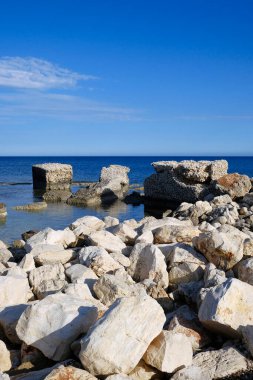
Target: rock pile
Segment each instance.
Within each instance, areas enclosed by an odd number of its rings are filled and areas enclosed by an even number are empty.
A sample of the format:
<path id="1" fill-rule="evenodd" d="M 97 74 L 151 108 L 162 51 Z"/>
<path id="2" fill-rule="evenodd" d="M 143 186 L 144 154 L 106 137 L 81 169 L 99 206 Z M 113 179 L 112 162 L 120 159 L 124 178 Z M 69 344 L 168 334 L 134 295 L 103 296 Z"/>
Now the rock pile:
<path id="1" fill-rule="evenodd" d="M 233 177 L 231 181 L 226 173 L 226 165 L 222 161 L 211 164 L 185 165 L 179 169 L 178 164 L 169 164 L 168 174 L 172 166 L 188 180 L 191 186 L 209 186 L 226 188 L 226 193 L 189 203 L 184 201 L 170 216 L 160 219 L 146 217 L 139 221 L 133 219 L 123 221 L 107 216 L 102 220 L 93 216 L 86 216 L 78 219 L 62 230 L 45 229 L 36 233 L 32 231 L 22 234 L 23 240 L 15 241 L 10 247 L 0 241 L 0 379 L 26 380 L 41 379 L 53 380 L 57 379 L 160 380 L 169 378 L 174 380 L 253 379 L 253 198 L 246 178 Z M 115 167 L 104 171 L 109 183 L 113 182 Z M 127 169 L 122 172 L 121 188 L 127 184 Z M 158 175 L 166 172 L 163 163 L 157 166 Z M 240 179 L 244 185 L 243 191 L 238 184 Z"/>

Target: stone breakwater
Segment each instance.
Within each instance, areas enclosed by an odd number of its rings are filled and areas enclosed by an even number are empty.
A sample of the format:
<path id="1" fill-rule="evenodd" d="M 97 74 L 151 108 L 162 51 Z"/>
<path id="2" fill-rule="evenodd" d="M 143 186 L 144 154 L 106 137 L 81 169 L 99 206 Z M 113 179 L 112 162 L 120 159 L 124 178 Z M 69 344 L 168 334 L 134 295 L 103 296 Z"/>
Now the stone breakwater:
<path id="1" fill-rule="evenodd" d="M 186 186 L 186 179 L 190 187 L 203 184 L 208 188 L 208 194 L 201 201 L 198 196 L 191 202 L 185 200 L 167 217 L 157 219 L 151 216 L 138 220 L 132 219 L 121 222 L 116 218 L 108 216 L 102 220 L 94 216 L 85 216 L 74 221 L 62 231 L 48 228 L 38 232 L 29 231 L 22 234 L 22 238 L 8 246 L 0 240 L 0 379 L 27 380 L 41 379 L 52 380 L 72 379 L 85 380 L 105 379 L 112 380 L 166 380 L 253 379 L 253 195 L 250 178 L 236 174 L 227 174 L 227 165 L 223 161 L 216 163 L 160 163 L 156 165 L 157 174 L 164 174 L 169 166 L 168 173 L 164 178 L 170 178 L 173 167 Z M 127 170 L 120 170 L 122 187 L 127 186 Z M 114 167 L 109 173 L 108 183 L 112 183 L 118 172 Z"/>

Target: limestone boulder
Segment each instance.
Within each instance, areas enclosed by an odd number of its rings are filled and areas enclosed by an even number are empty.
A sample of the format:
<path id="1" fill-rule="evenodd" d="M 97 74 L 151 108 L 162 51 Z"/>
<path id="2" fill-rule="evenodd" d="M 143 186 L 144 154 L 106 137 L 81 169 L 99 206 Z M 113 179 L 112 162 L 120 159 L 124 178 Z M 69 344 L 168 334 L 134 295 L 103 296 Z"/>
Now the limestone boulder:
<path id="1" fill-rule="evenodd" d="M 96 376 L 108 375 L 120 373 L 129 374 L 136 366 L 152 341 L 162 330 L 165 320 L 164 312 L 157 302 L 144 293 L 137 296 L 118 299 L 115 302 L 104 315 L 81 341 L 81 349 L 79 357 L 84 367 L 91 373 Z"/>
<path id="2" fill-rule="evenodd" d="M 45 244 L 60 245 L 65 248 L 74 244 L 76 240 L 76 237 L 72 230 L 67 229 L 65 230 L 60 230 L 56 231 L 50 228 L 47 228 L 34 235 L 26 241 L 26 243 L 25 248 L 28 253 L 36 246 L 41 244 Z"/>
<path id="3" fill-rule="evenodd" d="M 0 276 L 0 309 L 9 306 L 16 305 L 21 303 L 25 303 L 29 300 L 30 292 L 29 284 L 27 278 L 22 277 L 18 276 L 6 275 L 8 276 Z"/>
<path id="4" fill-rule="evenodd" d="M 243 258 L 244 248 L 244 240 L 240 233 L 240 231 L 235 228 L 232 230 L 234 231 L 226 232 L 215 230 L 208 232 L 202 233 L 197 237 L 193 240 L 193 244 L 197 250 L 203 254 L 207 259 L 210 262 L 214 264 L 219 268 L 225 270 L 231 269 L 236 264 Z"/>
<path id="5" fill-rule="evenodd" d="M 35 263 L 34 258 L 32 254 L 26 254 L 23 258 L 19 264 L 19 267 L 24 270 L 24 271 L 28 273 L 32 270 L 35 269 Z"/>
<path id="6" fill-rule="evenodd" d="M 0 246 L 0 263 L 5 263 L 12 259 L 13 257 L 12 253 L 6 248 L 3 247 L 2 249 Z"/>
<path id="7" fill-rule="evenodd" d="M 86 284 L 89 288 L 92 294 L 93 294 L 93 287 L 96 282 L 98 279 L 98 277 L 93 270 L 81 264 L 76 264 L 71 266 L 65 271 L 66 275 L 73 284 L 78 283 L 82 284 Z"/>
<path id="8" fill-rule="evenodd" d="M 237 279 L 232 278 L 227 280 L 222 284 L 212 288 L 210 288 L 201 304 L 198 315 L 201 322 L 206 328 L 225 334 L 232 337 L 237 337 L 241 335 L 240 330 L 243 326 L 252 325 L 253 323 L 253 287 L 250 285 Z"/>
<path id="9" fill-rule="evenodd" d="M 130 377 L 134 380 L 160 380 L 162 377 L 162 375 L 157 369 L 146 364 L 144 360 L 142 359 L 137 365 L 129 374 Z"/>
<path id="10" fill-rule="evenodd" d="M 45 377 L 45 380 L 92 380 L 96 380 L 97 378 L 93 376 L 88 372 L 82 369 L 77 368 L 72 366 L 65 366 L 61 365 L 57 368 L 56 368 Z"/>
<path id="11" fill-rule="evenodd" d="M 106 377 L 106 380 L 133 380 L 132 377 L 129 376 L 124 374 L 117 374 L 113 375 Z"/>
<path id="12" fill-rule="evenodd" d="M 183 334 L 170 331 L 163 330 L 151 343 L 148 348 L 143 358 L 146 363 L 158 369 L 163 372 L 172 373 L 185 366 L 185 367 L 192 364 L 192 359 L 193 355 L 192 346 L 190 340 Z"/>
<path id="13" fill-rule="evenodd" d="M 200 232 L 198 228 L 193 226 L 170 226 L 166 225 L 156 230 L 154 234 L 154 240 L 156 244 L 164 244 L 176 242 L 191 242 L 194 237 L 199 236 Z"/>
<path id="14" fill-rule="evenodd" d="M 16 327 L 17 334 L 22 341 L 38 349 L 47 357 L 53 360 L 58 361 L 65 359 L 70 353 L 70 345 L 79 335 L 87 332 L 90 327 L 94 324 L 97 318 L 97 309 L 91 302 L 59 293 L 59 294 L 50 295 L 41 301 L 30 306 L 24 311 L 19 320 Z"/>
<path id="15" fill-rule="evenodd" d="M 106 228 L 118 225 L 120 223 L 118 218 L 113 217 L 108 215 L 109 216 L 104 217 L 103 220 L 105 224 L 105 228 Z"/>
<path id="16" fill-rule="evenodd" d="M 126 223 L 121 223 L 117 225 L 109 228 L 108 230 L 114 235 L 119 237 L 125 244 L 130 245 L 134 245 L 137 235 L 137 232 L 130 226 Z"/>
<path id="17" fill-rule="evenodd" d="M 249 177 L 245 175 L 241 175 L 237 173 L 233 173 L 231 174 L 226 174 L 223 176 L 217 179 L 216 184 L 216 188 L 220 190 L 222 193 L 226 193 L 229 194 L 232 199 L 243 197 L 249 192 L 252 186 L 251 182 Z"/>
<path id="18" fill-rule="evenodd" d="M 0 342 L 0 371 L 4 372 L 10 370 L 12 366 L 10 352 L 7 348 L 5 344 L 1 339 Z"/>
<path id="19" fill-rule="evenodd" d="M 73 230 L 80 226 L 85 226 L 91 230 L 91 231 L 95 231 L 103 229 L 105 227 L 105 223 L 100 219 L 94 216 L 84 216 L 71 223 L 70 228 L 72 230 Z"/>
<path id="20" fill-rule="evenodd" d="M 100 247 L 90 246 L 91 247 L 86 247 L 82 248 L 79 252 L 79 259 L 80 263 L 90 268 L 95 272 L 98 277 L 108 272 L 118 269 L 122 267 L 117 261 L 113 259 L 110 255 L 104 248 Z"/>
<path id="21" fill-rule="evenodd" d="M 164 256 L 158 247 L 152 244 L 139 243 L 134 246 L 129 258 L 131 263 L 128 269 L 128 272 L 133 279 L 138 282 L 142 281 L 146 279 L 151 279 L 162 287 L 168 287 L 168 274 Z"/>
<path id="22" fill-rule="evenodd" d="M 32 169 L 33 179 L 33 188 L 39 190 L 43 189 L 44 190 L 68 190 L 72 181 L 73 173 L 71 165 L 56 163 L 45 163 L 41 164 L 33 165 Z"/>
<path id="23" fill-rule="evenodd" d="M 88 238 L 90 246 L 96 246 L 101 247 L 105 249 L 109 252 L 115 252 L 120 251 L 126 247 L 125 243 L 117 236 L 114 235 L 108 231 L 102 230 L 101 231 L 97 231 L 90 234 Z"/>
<path id="24" fill-rule="evenodd" d="M 59 263 L 64 264 L 76 258 L 77 255 L 75 250 L 73 249 L 60 249 L 62 250 L 57 250 L 50 252 L 51 251 L 46 251 L 42 252 L 34 257 L 35 263 L 38 265 L 56 264 Z"/>
<path id="25" fill-rule="evenodd" d="M 33 293 L 40 299 L 44 298 L 50 294 L 56 293 L 63 289 L 66 284 L 65 274 L 64 272 L 64 268 L 62 264 L 52 264 L 50 265 L 45 265 L 34 269 L 29 272 L 29 281 L 32 288 Z"/>

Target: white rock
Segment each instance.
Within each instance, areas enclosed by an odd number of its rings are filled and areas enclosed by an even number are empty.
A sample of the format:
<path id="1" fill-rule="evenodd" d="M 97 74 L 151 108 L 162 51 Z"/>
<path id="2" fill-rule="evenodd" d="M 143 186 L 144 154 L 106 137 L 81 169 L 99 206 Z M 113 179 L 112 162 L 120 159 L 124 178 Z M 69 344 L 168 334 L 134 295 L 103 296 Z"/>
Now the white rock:
<path id="1" fill-rule="evenodd" d="M 0 261 L 1 263 L 5 263 L 9 261 L 9 260 L 13 258 L 13 256 L 11 252 L 6 248 L 0 248 Z"/>
<path id="2" fill-rule="evenodd" d="M 106 377 L 106 380 L 133 380 L 132 377 L 127 376 L 129 375 L 121 374 L 114 374 L 116 375 L 112 375 L 108 377 Z"/>
<path id="3" fill-rule="evenodd" d="M 101 230 L 103 231 L 98 231 L 91 233 L 89 237 L 89 241 L 91 246 L 96 246 L 101 247 L 105 249 L 109 252 L 115 252 L 120 251 L 126 247 L 125 243 L 118 237 L 107 231 Z"/>
<path id="4" fill-rule="evenodd" d="M 137 238 L 135 242 L 136 244 L 139 243 L 153 244 L 154 238 L 152 231 L 145 231 L 144 233 L 140 234 Z"/>
<path id="5" fill-rule="evenodd" d="M 130 266 L 130 259 L 120 252 L 112 252 L 111 251 L 110 256 L 122 266 L 126 268 Z"/>
<path id="6" fill-rule="evenodd" d="M 126 223 L 124 222 L 109 228 L 109 232 L 110 232 L 114 235 L 119 237 L 125 244 L 129 245 L 133 245 L 137 236 L 137 232 L 130 226 Z"/>
<path id="7" fill-rule="evenodd" d="M 109 306 L 117 299 L 121 297 L 127 297 L 137 295 L 140 291 L 140 287 L 138 287 L 132 279 L 123 269 L 119 269 L 114 272 L 114 274 L 105 274 L 98 280 L 94 286 L 94 290 L 96 295 L 100 300 L 105 305 Z"/>
<path id="8" fill-rule="evenodd" d="M 26 254 L 23 258 L 19 264 L 19 267 L 24 270 L 24 271 L 28 273 L 32 270 L 35 269 L 35 264 L 34 259 L 32 254 Z"/>
<path id="9" fill-rule="evenodd" d="M 232 268 L 235 264 L 241 260 L 243 256 L 244 244 L 244 239 L 240 235 L 240 231 L 234 228 L 233 233 L 227 233 L 216 230 L 209 232 L 205 233 L 201 233 L 197 238 L 193 239 L 193 243 L 196 248 L 211 262 L 221 269 L 227 270 Z"/>
<path id="10" fill-rule="evenodd" d="M 57 368 L 53 369 L 53 371 L 48 374 L 44 380 L 91 380 L 95 380 L 97 379 L 88 372 L 82 369 L 77 368 L 72 366 L 65 366 L 61 365 Z"/>
<path id="11" fill-rule="evenodd" d="M 36 263 L 36 264 L 40 265 L 55 264 L 59 263 L 64 264 L 72 260 L 76 257 L 76 253 L 75 250 L 71 249 L 65 249 L 67 250 L 62 249 L 62 250 L 50 252 L 51 251 L 43 252 L 35 256 L 34 259 Z"/>
<path id="12" fill-rule="evenodd" d="M 122 298 L 117 300 L 81 341 L 81 349 L 79 357 L 84 367 L 88 369 L 93 375 L 108 375 L 118 373 L 122 373 L 127 374 L 134 369 L 142 357 L 151 342 L 161 331 L 165 320 L 165 316 L 163 310 L 155 300 L 144 293 L 136 297 Z"/>
<path id="13" fill-rule="evenodd" d="M 95 231 L 100 230 L 105 227 L 105 223 L 100 219 L 94 216 L 85 216 L 78 219 L 70 225 L 70 228 L 73 230 L 78 227 L 82 225 L 84 225 L 90 229 L 91 230 Z"/>
<path id="14" fill-rule="evenodd" d="M 66 271 L 66 276 L 70 279 L 72 283 L 76 283 L 87 284 L 87 285 L 93 295 L 93 287 L 96 282 L 98 278 L 94 271 L 91 269 L 81 264 L 76 264 L 69 267 Z"/>
<path id="15" fill-rule="evenodd" d="M 200 307 L 198 315 L 200 320 L 204 326 L 212 330 L 226 334 L 233 337 L 238 337 L 240 333 L 240 327 L 253 324 L 253 287 L 250 285 L 237 279 L 232 279 L 227 280 L 222 284 L 212 288 L 208 291 Z"/>
<path id="16" fill-rule="evenodd" d="M 164 256 L 157 246 L 151 244 L 147 245 L 144 243 L 139 243 L 134 246 L 129 258 L 131 263 L 129 269 L 128 267 L 128 272 L 132 277 L 135 281 L 140 282 L 146 279 L 150 279 L 157 283 L 160 286 L 165 288 L 168 287 L 168 277 L 167 268 Z"/>
<path id="17" fill-rule="evenodd" d="M 97 308 L 93 306 L 91 302 L 59 293 L 59 294 L 50 295 L 41 301 L 28 307 L 21 316 L 17 324 L 16 329 L 19 338 L 27 344 L 39 349 L 45 356 L 56 361 L 62 360 L 68 357 L 70 350 L 70 344 L 81 334 L 85 333 L 95 322 L 97 318 Z"/>
<path id="18" fill-rule="evenodd" d="M 97 247 L 91 246 L 90 247 L 86 247 L 82 248 L 79 252 L 79 259 L 80 263 L 90 268 L 95 272 L 97 276 L 100 276 L 110 271 L 112 271 L 118 269 L 122 267 L 117 261 L 115 261 L 105 249 L 101 247 Z"/>
<path id="19" fill-rule="evenodd" d="M 172 373 L 179 369 L 183 366 L 187 366 L 191 365 L 192 361 L 193 352 L 191 343 L 189 339 L 183 334 L 164 330 L 154 339 L 148 348 L 143 358 L 146 363 L 158 369 L 163 372 Z"/>
<path id="20" fill-rule="evenodd" d="M 29 286 L 27 278 L 26 278 L 15 276 L 7 275 L 9 276 L 0 276 L 0 307 L 5 307 L 18 304 L 25 303 L 28 301 L 29 297 Z"/>
<path id="21" fill-rule="evenodd" d="M 164 244 L 176 242 L 191 242 L 193 238 L 199 235 L 200 234 L 200 230 L 196 227 L 192 226 L 179 225 L 172 226 L 166 225 L 157 229 L 154 233 L 154 240 L 156 244 Z"/>
<path id="22" fill-rule="evenodd" d="M 40 299 L 45 297 L 50 294 L 57 292 L 64 288 L 66 282 L 65 277 L 64 268 L 62 264 L 54 264 L 50 265 L 46 265 L 33 269 L 29 274 L 29 281 L 32 287 L 34 294 Z"/>
<path id="23" fill-rule="evenodd" d="M 18 304 L 16 305 L 10 306 L 3 308 L 0 309 L 0 326 L 2 329 L 5 335 L 11 343 L 16 344 L 21 344 L 21 342 L 16 333 L 16 325 L 21 315 L 24 311 L 27 308 L 28 304 Z"/>
<path id="24" fill-rule="evenodd" d="M 141 224 L 142 228 L 141 226 L 142 233 L 149 231 L 156 232 L 157 229 L 162 227 L 165 226 L 173 227 L 174 226 L 191 226 L 193 225 L 191 221 L 191 220 L 182 221 L 177 219 L 173 217 L 166 217 L 162 219 L 155 219 L 152 217 L 151 219 L 143 220 L 143 222 Z"/>
<path id="25" fill-rule="evenodd" d="M 60 245 L 65 248 L 75 243 L 76 241 L 76 237 L 72 230 L 68 230 L 70 229 L 60 230 L 56 231 L 50 228 L 47 228 L 29 238 L 26 243 L 25 248 L 28 253 L 36 246 L 42 244 Z"/>
<path id="26" fill-rule="evenodd" d="M 115 226 L 121 222 L 118 221 L 120 220 L 114 217 L 108 216 L 107 216 L 103 218 L 103 220 L 105 224 L 105 228 L 106 228 L 110 227 Z"/>
<path id="27" fill-rule="evenodd" d="M 0 249 L 7 249 L 7 245 L 1 240 L 0 241 Z"/>
<path id="28" fill-rule="evenodd" d="M 4 371 L 2 372 L 8 371 L 11 369 L 12 365 L 11 361 L 10 352 L 7 348 L 5 344 L 1 339 L 0 341 L 0 371 Z"/>
<path id="29" fill-rule="evenodd" d="M 147 365 L 144 360 L 141 360 L 133 370 L 129 374 L 133 380 L 152 380 L 156 379 L 158 380 L 160 377 L 158 373 L 158 370 L 153 367 Z"/>

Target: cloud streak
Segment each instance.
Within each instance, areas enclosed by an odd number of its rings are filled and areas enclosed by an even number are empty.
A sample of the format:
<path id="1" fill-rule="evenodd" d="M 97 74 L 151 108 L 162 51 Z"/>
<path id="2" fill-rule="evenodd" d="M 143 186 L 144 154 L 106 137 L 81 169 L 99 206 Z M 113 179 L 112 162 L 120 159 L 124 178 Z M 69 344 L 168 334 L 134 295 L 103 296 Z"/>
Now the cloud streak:
<path id="1" fill-rule="evenodd" d="M 97 77 L 90 75 L 86 75 L 77 73 L 54 64 L 45 60 L 32 57 L 25 58 L 19 57 L 2 57 L 0 60 L 0 86 L 24 89 L 37 89 L 39 90 L 48 89 L 67 88 L 76 86 L 79 81 L 84 81 L 97 79 Z"/>

